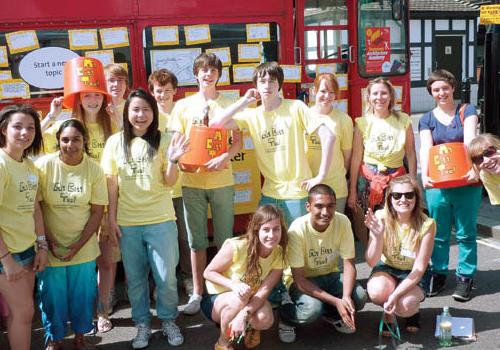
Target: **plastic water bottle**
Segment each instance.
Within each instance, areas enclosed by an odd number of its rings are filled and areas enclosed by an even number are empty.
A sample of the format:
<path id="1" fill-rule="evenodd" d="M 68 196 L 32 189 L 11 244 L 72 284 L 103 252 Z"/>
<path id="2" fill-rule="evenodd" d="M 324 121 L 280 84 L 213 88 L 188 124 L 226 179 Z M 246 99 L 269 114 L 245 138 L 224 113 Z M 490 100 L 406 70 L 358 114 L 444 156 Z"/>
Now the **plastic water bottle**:
<path id="1" fill-rule="evenodd" d="M 443 311 L 440 318 L 440 322 L 439 326 L 440 330 L 439 343 L 440 347 L 450 347 L 452 344 L 452 317 L 449 312 L 449 307 L 445 306 L 444 308 L 443 306 Z"/>

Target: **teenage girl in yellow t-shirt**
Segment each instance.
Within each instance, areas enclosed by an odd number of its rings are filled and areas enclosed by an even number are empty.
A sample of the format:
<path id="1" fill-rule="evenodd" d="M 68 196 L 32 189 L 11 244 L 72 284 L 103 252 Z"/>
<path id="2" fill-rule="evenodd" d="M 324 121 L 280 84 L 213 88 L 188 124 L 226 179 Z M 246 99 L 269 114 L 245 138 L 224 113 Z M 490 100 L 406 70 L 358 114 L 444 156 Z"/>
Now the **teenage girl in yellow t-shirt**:
<path id="1" fill-rule="evenodd" d="M 364 116 L 355 120 L 356 125 L 354 131 L 353 147 L 350 174 L 349 194 L 347 204 L 350 209 L 356 211 L 356 204 L 358 200 L 364 211 L 369 207 L 373 210 L 383 202 L 385 188 L 390 180 L 407 172 L 403 166 L 403 159 L 406 155 L 410 175 L 416 177 L 417 165 L 413 131 L 410 117 L 404 113 L 395 111 L 395 90 L 390 81 L 383 78 L 377 78 L 370 81 L 366 89 L 367 91 L 366 98 L 367 110 Z"/>
<path id="2" fill-rule="evenodd" d="M 224 350 L 233 349 L 230 343 L 230 339 L 237 341 L 243 335 L 246 348 L 256 347 L 260 342 L 260 331 L 271 328 L 273 321 L 272 307 L 267 299 L 273 288 L 280 281 L 284 262 L 284 257 L 287 241 L 287 231 L 282 212 L 275 205 L 265 205 L 258 208 L 250 221 L 245 235 L 237 238 L 228 239 L 206 269 L 204 273 L 209 294 L 204 296 L 201 305 L 203 312 L 207 317 L 220 325 L 220 336 L 215 346 L 215 350 Z"/>
<path id="3" fill-rule="evenodd" d="M 34 313 L 33 296 L 35 272 L 42 272 L 47 264 L 47 251 L 48 247 L 44 233 L 44 223 L 40 206 L 36 199 L 38 184 L 38 177 L 33 162 L 26 157 L 39 154 L 42 147 L 42 136 L 38 113 L 31 107 L 26 105 L 5 107 L 0 113 L 0 218 L 0 286 L 0 293 L 6 302 L 10 311 L 7 322 L 8 339 L 11 349 L 29 349 L 31 341 L 31 321 Z M 38 248 L 35 253 L 35 242 Z"/>
<path id="4" fill-rule="evenodd" d="M 500 205 L 500 139 L 498 136 L 487 133 L 476 136 L 471 142 L 468 147 L 468 152 L 475 167 L 479 172 L 480 177 L 487 191 L 492 205 Z"/>
<path id="5" fill-rule="evenodd" d="M 383 306 L 387 323 L 392 321 L 394 315 L 406 318 L 406 329 L 410 332 L 418 332 L 419 324 L 419 305 L 425 298 L 425 291 L 430 278 L 428 267 L 433 248 L 435 229 L 434 220 L 426 216 L 422 210 L 422 193 L 415 179 L 409 175 L 404 175 L 391 181 L 386 192 L 384 208 L 375 213 L 369 208 L 365 218 L 365 224 L 370 230 L 370 235 L 365 257 L 368 264 L 373 268 L 372 273 L 367 285 L 367 291 L 373 303 Z"/>

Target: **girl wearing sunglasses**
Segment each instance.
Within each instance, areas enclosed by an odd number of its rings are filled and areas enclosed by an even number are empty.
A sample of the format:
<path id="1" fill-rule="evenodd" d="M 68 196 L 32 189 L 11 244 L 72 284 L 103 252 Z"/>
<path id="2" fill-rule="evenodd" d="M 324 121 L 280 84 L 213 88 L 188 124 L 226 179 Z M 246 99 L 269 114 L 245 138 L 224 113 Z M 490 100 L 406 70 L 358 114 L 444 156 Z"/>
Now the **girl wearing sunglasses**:
<path id="1" fill-rule="evenodd" d="M 481 180 L 487 191 L 492 205 L 500 205 L 500 139 L 498 136 L 487 133 L 479 135 L 472 140 L 468 148 L 468 151 L 474 166 L 479 172 Z"/>
<path id="2" fill-rule="evenodd" d="M 477 245 L 476 241 L 477 231 L 477 216 L 481 202 L 481 189 L 477 184 L 478 177 L 475 169 L 471 169 L 466 176 L 468 184 L 463 186 L 448 188 L 434 188 L 434 184 L 428 176 L 429 160 L 429 150 L 432 146 L 452 142 L 460 142 L 468 145 L 476 135 L 478 119 L 475 108 L 468 104 L 463 110 L 460 105 L 456 105 L 453 98 L 453 94 L 457 84 L 455 77 L 450 72 L 440 69 L 431 74 L 427 82 L 427 91 L 435 99 L 436 107 L 422 116 L 419 122 L 419 131 L 421 144 L 420 151 L 420 161 L 423 186 L 426 190 L 426 201 L 430 216 L 437 221 L 436 237 L 432 259 L 432 277 L 427 296 L 434 296 L 444 290 L 448 271 L 451 230 L 455 227 L 457 245 L 459 249 L 456 273 L 456 286 L 452 296 L 455 300 L 463 302 L 470 300 L 473 278 L 477 269 Z"/>
<path id="3" fill-rule="evenodd" d="M 416 181 L 411 175 L 404 175 L 391 181 L 386 192 L 384 208 L 374 213 L 369 208 L 365 217 L 365 223 L 370 231 L 369 241 L 365 255 L 366 262 L 373 268 L 367 287 L 367 291 L 372 302 L 383 307 L 387 323 L 392 324 L 395 316 L 406 317 L 406 330 L 413 333 L 419 330 L 419 305 L 425 298 L 425 290 L 430 278 L 428 267 L 433 248 L 435 229 L 435 221 L 424 214 L 422 208 L 422 194 Z M 382 334 L 386 336 L 391 336 L 389 330 L 385 329 Z"/>

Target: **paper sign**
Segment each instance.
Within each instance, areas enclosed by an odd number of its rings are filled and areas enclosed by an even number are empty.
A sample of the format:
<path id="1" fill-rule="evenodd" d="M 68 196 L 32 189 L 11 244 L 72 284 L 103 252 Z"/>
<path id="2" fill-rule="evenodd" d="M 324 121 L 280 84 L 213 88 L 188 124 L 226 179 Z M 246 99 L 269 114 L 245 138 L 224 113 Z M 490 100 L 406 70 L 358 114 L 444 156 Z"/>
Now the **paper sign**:
<path id="1" fill-rule="evenodd" d="M 89 57 L 97 59 L 105 66 L 108 64 L 110 64 L 114 63 L 114 59 L 113 50 L 99 50 L 95 51 L 89 51 L 85 52 L 85 57 Z"/>
<path id="2" fill-rule="evenodd" d="M 7 80 L 0 83 L 0 99 L 17 98 L 22 98 L 26 99 L 30 98 L 30 94 L 29 85 L 21 79 L 13 79 L 11 80 Z"/>
<path id="3" fill-rule="evenodd" d="M 252 197 L 252 190 L 250 189 L 246 189 L 244 190 L 236 190 L 234 196 L 234 203 L 248 202 L 251 201 Z"/>
<path id="4" fill-rule="evenodd" d="M 68 30 L 69 42 L 70 50 L 79 50 L 98 49 L 97 29 L 86 29 L 84 30 Z"/>
<path id="5" fill-rule="evenodd" d="M 229 67 L 223 67 L 220 78 L 219 79 L 217 83 L 217 86 L 223 86 L 230 85 Z"/>
<path id="6" fill-rule="evenodd" d="M 128 63 L 115 63 L 121 66 L 128 72 Z"/>
<path id="7" fill-rule="evenodd" d="M 334 64 L 317 64 L 316 67 L 316 76 L 320 75 L 318 74 L 328 73 L 335 74 L 336 68 Z"/>
<path id="8" fill-rule="evenodd" d="M 391 55 L 390 40 L 390 27 L 367 27 L 365 31 L 366 59 L 366 73 L 378 73 L 389 72 L 391 68 L 390 55 Z"/>
<path id="9" fill-rule="evenodd" d="M 238 44 L 238 61 L 241 62 L 260 62 L 262 57 L 261 54 L 261 45 L 259 44 Z"/>
<path id="10" fill-rule="evenodd" d="M 231 64 L 231 59 L 230 48 L 228 47 L 224 47 L 222 48 L 218 48 L 206 49 L 205 52 L 208 53 L 212 53 L 216 55 L 221 61 L 223 66 L 230 66 Z"/>
<path id="11" fill-rule="evenodd" d="M 348 78 L 347 74 L 338 74 L 336 75 L 340 90 L 347 90 L 348 88 Z"/>
<path id="12" fill-rule="evenodd" d="M 289 83 L 300 83 L 301 81 L 301 66 L 299 65 L 280 65 L 283 70 L 284 76 L 284 82 Z"/>
<path id="13" fill-rule="evenodd" d="M 251 172 L 249 171 L 233 171 L 234 183 L 237 184 L 245 184 L 250 183 L 251 177 Z"/>
<path id="14" fill-rule="evenodd" d="M 104 49 L 129 46 L 128 31 L 126 27 L 117 27 L 114 28 L 99 29 L 102 45 Z"/>
<path id="15" fill-rule="evenodd" d="M 218 90 L 219 93 L 224 96 L 233 101 L 235 101 L 239 99 L 240 97 L 240 90 Z"/>
<path id="16" fill-rule="evenodd" d="M 8 67 L 8 60 L 7 47 L 5 46 L 0 46 L 0 67 Z"/>
<path id="17" fill-rule="evenodd" d="M 208 24 L 204 25 L 185 26 L 184 28 L 186 43 L 186 45 L 191 45 L 203 43 L 207 43 L 211 42 L 211 38 L 209 25 Z"/>
<path id="18" fill-rule="evenodd" d="M 335 100 L 333 104 L 334 108 L 335 108 L 342 111 L 347 114 L 348 114 L 348 100 L 346 99 L 342 99 L 338 100 Z"/>
<path id="19" fill-rule="evenodd" d="M 270 33 L 270 27 L 268 23 L 256 23 L 252 24 L 247 24 L 246 26 L 247 42 L 260 42 L 269 41 L 271 40 Z"/>
<path id="20" fill-rule="evenodd" d="M 233 65 L 233 81 L 236 82 L 247 82 L 252 81 L 254 69 L 259 65 L 255 64 L 239 64 L 237 65 Z"/>
<path id="21" fill-rule="evenodd" d="M 10 80 L 12 79 L 12 75 L 10 70 L 0 70 L 0 81 L 6 80 Z"/>
<path id="22" fill-rule="evenodd" d="M 402 95 L 403 87 L 401 86 L 394 86 L 395 92 L 395 102 L 397 103 L 401 103 L 402 101 Z"/>
<path id="23" fill-rule="evenodd" d="M 179 45 L 179 35 L 178 26 L 160 26 L 158 27 L 152 27 L 153 44 L 154 46 L 167 45 Z"/>
<path id="24" fill-rule="evenodd" d="M 36 31 L 32 30 L 26 31 L 21 31 L 9 33 L 5 34 L 9 48 L 10 53 L 13 54 L 24 52 L 39 48 L 39 44 L 37 36 Z"/>
<path id="25" fill-rule="evenodd" d="M 192 69 L 194 60 L 201 52 L 201 48 L 192 48 L 188 49 L 158 50 L 151 50 L 151 70 L 154 71 L 162 68 L 166 68 L 175 74 L 179 82 L 179 86 L 194 85 L 196 84 L 196 79 L 193 74 Z"/>
<path id="26" fill-rule="evenodd" d="M 480 24 L 484 25 L 493 24 L 500 24 L 500 4 L 495 4 L 497 5 L 484 5 L 480 7 Z"/>

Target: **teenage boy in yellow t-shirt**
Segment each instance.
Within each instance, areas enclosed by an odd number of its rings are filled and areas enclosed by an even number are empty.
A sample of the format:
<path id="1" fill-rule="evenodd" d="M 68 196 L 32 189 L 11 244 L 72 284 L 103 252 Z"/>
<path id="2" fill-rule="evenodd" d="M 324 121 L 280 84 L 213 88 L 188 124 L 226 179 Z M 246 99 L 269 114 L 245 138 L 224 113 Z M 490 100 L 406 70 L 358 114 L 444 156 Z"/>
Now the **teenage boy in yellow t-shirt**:
<path id="1" fill-rule="evenodd" d="M 288 225 L 296 218 L 305 214 L 305 206 L 308 190 L 315 185 L 323 181 L 328 171 L 332 158 L 334 144 L 335 140 L 327 120 L 323 121 L 311 113 L 309 109 L 303 102 L 296 100 L 283 99 L 279 93 L 283 84 L 284 76 L 282 68 L 275 62 L 266 62 L 256 68 L 253 75 L 253 82 L 257 89 L 249 89 L 242 98 L 211 120 L 210 125 L 223 126 L 229 129 L 248 129 L 256 149 L 258 167 L 265 180 L 262 190 L 262 196 L 259 205 L 270 204 L 275 204 L 284 212 L 286 221 Z M 304 133 L 310 134 L 315 132 L 319 135 L 322 150 L 321 163 L 317 176 L 313 177 L 307 160 Z M 260 99 L 262 103 L 258 108 L 241 109 Z"/>
<path id="2" fill-rule="evenodd" d="M 193 280 L 193 293 L 184 309 L 184 314 L 191 315 L 196 314 L 200 309 L 201 296 L 203 292 L 203 272 L 206 266 L 206 250 L 208 246 L 207 212 L 209 203 L 212 210 L 212 219 L 214 230 L 214 238 L 216 246 L 220 248 L 226 239 L 232 237 L 234 220 L 234 182 L 230 160 L 242 147 L 241 137 L 239 133 L 233 132 L 232 144 L 228 145 L 228 151 L 220 156 L 214 158 L 205 164 L 208 172 L 183 173 L 182 193 L 183 195 L 185 219 L 191 253 L 191 261 Z M 189 135 L 192 124 L 202 124 L 208 108 L 209 119 L 233 102 L 217 92 L 216 85 L 222 71 L 222 64 L 219 58 L 213 54 L 202 53 L 194 60 L 193 71 L 199 86 L 199 91 L 193 95 L 178 101 L 172 112 L 172 119 L 171 130 L 175 132 L 174 140 L 182 134 Z"/>
<path id="3" fill-rule="evenodd" d="M 281 309 L 281 316 L 284 321 L 296 325 L 310 324 L 322 316 L 325 321 L 333 325 L 337 331 L 344 333 L 353 333 L 355 329 L 355 312 L 362 309 L 366 301 L 366 292 L 356 280 L 356 270 L 354 262 L 355 253 L 354 240 L 349 220 L 346 216 L 335 211 L 336 207 L 336 194 L 328 185 L 320 184 L 311 188 L 306 206 L 308 214 L 296 219 L 289 228 L 288 235 L 287 259 L 291 268 L 291 272 L 285 273 L 285 279 L 293 304 L 286 304 Z M 343 262 L 343 272 L 341 277 L 339 266 L 340 258 Z"/>
<path id="4" fill-rule="evenodd" d="M 160 69 L 151 73 L 148 79 L 148 87 L 149 91 L 154 97 L 157 103 L 159 112 L 159 121 L 158 126 L 160 131 L 168 133 L 172 132 L 171 128 L 172 120 L 172 111 L 175 105 L 174 98 L 177 91 L 178 80 L 174 73 L 166 69 Z M 179 262 L 179 268 L 181 280 L 187 294 L 191 295 L 193 292 L 193 288 L 190 251 L 187 235 L 184 213 L 182 193 L 182 173 L 179 173 L 177 181 L 171 189 L 172 199 L 175 211 L 178 234 L 179 248 L 180 257 Z"/>

